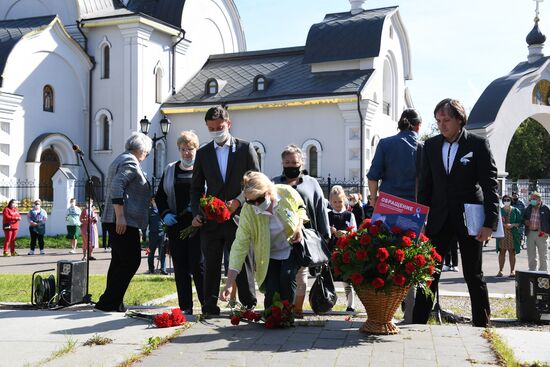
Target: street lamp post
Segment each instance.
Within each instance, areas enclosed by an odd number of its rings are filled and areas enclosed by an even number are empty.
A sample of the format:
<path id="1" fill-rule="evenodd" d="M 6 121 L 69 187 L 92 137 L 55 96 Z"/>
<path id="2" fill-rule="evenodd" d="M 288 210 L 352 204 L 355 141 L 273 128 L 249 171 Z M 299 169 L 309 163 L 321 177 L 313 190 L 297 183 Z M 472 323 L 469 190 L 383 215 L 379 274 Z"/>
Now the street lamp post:
<path id="1" fill-rule="evenodd" d="M 155 132 L 152 139 L 153 145 L 153 190 L 155 189 L 157 173 L 157 151 L 156 142 L 162 140 L 166 140 L 166 136 L 170 129 L 171 121 L 164 115 L 160 122 L 160 128 L 163 136 L 157 137 Z M 140 119 L 140 124 L 141 132 L 146 135 L 148 134 L 151 124 L 145 115 L 141 121 Z"/>

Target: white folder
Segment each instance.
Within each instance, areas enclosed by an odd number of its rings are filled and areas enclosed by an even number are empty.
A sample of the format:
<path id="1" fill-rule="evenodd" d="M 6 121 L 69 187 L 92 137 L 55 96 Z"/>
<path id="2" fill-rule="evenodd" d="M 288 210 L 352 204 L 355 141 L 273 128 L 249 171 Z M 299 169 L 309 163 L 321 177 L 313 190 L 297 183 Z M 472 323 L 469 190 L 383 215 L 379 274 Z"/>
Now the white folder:
<path id="1" fill-rule="evenodd" d="M 464 213 L 465 223 L 467 227 L 469 235 L 474 236 L 478 234 L 484 223 L 485 216 L 484 211 L 483 205 L 479 204 L 464 204 Z M 492 235 L 493 238 L 504 238 L 504 229 L 501 214 L 500 207 L 498 210 L 498 218 L 497 229 Z"/>

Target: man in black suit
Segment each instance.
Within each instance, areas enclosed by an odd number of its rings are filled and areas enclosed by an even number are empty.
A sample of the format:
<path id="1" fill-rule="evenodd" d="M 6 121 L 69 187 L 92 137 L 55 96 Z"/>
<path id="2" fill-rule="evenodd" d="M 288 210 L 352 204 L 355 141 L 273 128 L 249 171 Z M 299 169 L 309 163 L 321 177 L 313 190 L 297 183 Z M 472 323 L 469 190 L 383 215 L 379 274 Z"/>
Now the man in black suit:
<path id="1" fill-rule="evenodd" d="M 257 155 L 252 145 L 248 142 L 232 137 L 229 132 L 231 124 L 227 111 L 222 107 L 211 107 L 206 113 L 205 120 L 213 141 L 200 148 L 197 152 L 192 176 L 190 205 L 194 216 L 193 225 L 201 228 L 201 247 L 205 260 L 204 296 L 205 300 L 202 311 L 204 315 L 219 315 L 220 309 L 217 305 L 221 275 L 221 266 L 224 247 L 230 247 L 234 240 L 237 227 L 233 220 L 220 224 L 213 221 L 205 222 L 201 215 L 199 207 L 199 200 L 204 194 L 214 196 L 226 202 L 232 214 L 236 213 L 244 201 L 241 191 L 241 184 L 244 174 L 250 170 L 259 171 Z M 248 308 L 253 308 L 256 304 L 253 266 L 252 261 L 253 257 L 249 254 L 242 269 L 237 269 L 239 273 L 236 281 L 240 302 Z"/>
<path id="2" fill-rule="evenodd" d="M 441 134 L 427 140 L 424 145 L 418 195 L 418 202 L 431 207 L 426 228 L 426 235 L 431 239 L 439 254 L 444 258 L 453 242 L 458 240 L 462 261 L 464 276 L 470 294 L 472 310 L 472 321 L 474 326 L 483 327 L 487 326 L 490 316 L 490 308 L 486 283 L 483 278 L 482 265 L 482 255 L 483 241 L 487 241 L 496 228 L 498 218 L 497 169 L 487 140 L 469 132 L 464 128 L 467 121 L 465 110 L 459 100 L 445 99 L 436 106 L 434 114 Z M 476 236 L 469 236 L 464 221 L 464 203 L 483 204 L 485 216 L 483 227 Z M 419 288 L 413 313 L 413 323 L 427 323 L 433 305 L 433 298 L 425 295 L 423 289 Z M 430 289 L 435 293 L 438 288 L 439 274 L 435 274 Z"/>

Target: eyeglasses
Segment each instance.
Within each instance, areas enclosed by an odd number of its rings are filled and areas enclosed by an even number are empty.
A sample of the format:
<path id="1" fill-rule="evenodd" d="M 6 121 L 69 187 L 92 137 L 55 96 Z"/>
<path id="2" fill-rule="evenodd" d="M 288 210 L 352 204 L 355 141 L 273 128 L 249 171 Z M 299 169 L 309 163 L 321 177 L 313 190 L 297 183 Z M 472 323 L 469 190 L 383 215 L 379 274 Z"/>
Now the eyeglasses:
<path id="1" fill-rule="evenodd" d="M 178 149 L 182 152 L 186 153 L 190 153 L 196 150 L 195 148 L 189 148 L 191 149 L 183 148 Z"/>
<path id="2" fill-rule="evenodd" d="M 246 199 L 245 202 L 250 205 L 256 205 L 256 206 L 261 204 L 264 202 L 265 202 L 266 199 L 265 194 L 266 196 L 265 192 L 263 195 L 255 199 Z"/>
<path id="3" fill-rule="evenodd" d="M 502 201 L 504 202 L 502 203 L 507 202 L 511 202 L 511 200 L 507 199 Z"/>

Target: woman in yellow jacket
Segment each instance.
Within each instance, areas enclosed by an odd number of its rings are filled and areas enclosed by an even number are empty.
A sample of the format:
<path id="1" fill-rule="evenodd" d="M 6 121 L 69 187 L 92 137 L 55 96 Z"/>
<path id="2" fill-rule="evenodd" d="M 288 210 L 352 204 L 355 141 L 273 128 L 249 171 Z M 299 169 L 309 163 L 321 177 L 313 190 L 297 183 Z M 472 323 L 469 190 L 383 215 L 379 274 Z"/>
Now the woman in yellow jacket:
<path id="1" fill-rule="evenodd" d="M 253 245 L 256 269 L 256 280 L 260 290 L 265 293 L 264 307 L 269 308 L 272 303 L 273 296 L 277 291 L 283 300 L 287 300 L 293 305 L 296 291 L 296 273 L 299 267 L 296 261 L 292 246 L 302 241 L 302 227 L 304 222 L 308 221 L 305 205 L 299 193 L 288 185 L 275 185 L 262 173 L 249 171 L 243 178 L 244 194 L 246 201 L 242 208 L 236 237 L 231 248 L 226 287 L 220 292 L 220 299 L 224 301 L 229 299 L 239 269 L 241 269 L 250 246 Z"/>

